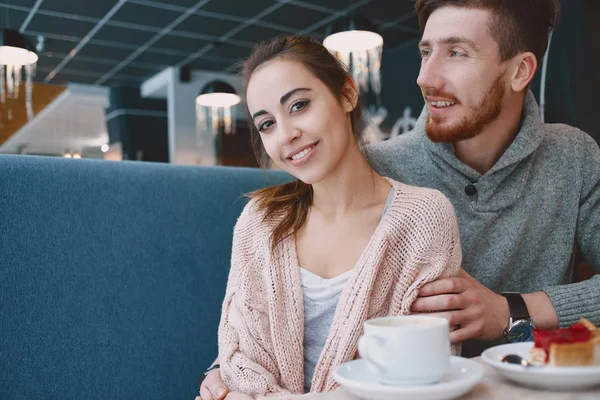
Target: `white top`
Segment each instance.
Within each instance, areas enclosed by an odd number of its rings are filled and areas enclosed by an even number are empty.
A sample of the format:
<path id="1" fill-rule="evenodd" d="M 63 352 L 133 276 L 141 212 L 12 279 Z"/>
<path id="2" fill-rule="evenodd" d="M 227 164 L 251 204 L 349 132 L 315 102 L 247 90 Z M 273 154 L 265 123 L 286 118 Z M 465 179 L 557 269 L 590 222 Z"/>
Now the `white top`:
<path id="1" fill-rule="evenodd" d="M 324 303 L 338 296 L 342 291 L 352 272 L 352 269 L 333 278 L 326 279 L 303 268 L 300 268 L 304 295 L 315 303 L 320 304 Z"/>

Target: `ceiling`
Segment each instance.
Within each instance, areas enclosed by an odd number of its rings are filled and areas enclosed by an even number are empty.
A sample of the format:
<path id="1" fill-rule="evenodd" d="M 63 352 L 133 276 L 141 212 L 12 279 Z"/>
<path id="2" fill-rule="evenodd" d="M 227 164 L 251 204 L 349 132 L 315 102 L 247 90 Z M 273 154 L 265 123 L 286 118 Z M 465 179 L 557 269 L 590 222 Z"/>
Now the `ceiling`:
<path id="1" fill-rule="evenodd" d="M 193 69 L 224 71 L 233 71 L 237 62 L 249 54 L 254 44 L 282 33 L 310 34 L 320 39 L 324 38 L 327 26 L 351 11 L 369 18 L 377 25 L 384 39 L 384 48 L 390 49 L 419 38 L 419 30 L 413 0 L 179 0 L 160 1 L 140 0 L 97 0 L 86 2 L 82 0 L 0 0 L 0 25 L 19 30 L 35 43 L 38 36 L 44 37 L 44 47 L 37 65 L 36 81 L 53 84 L 77 83 L 109 86 L 118 85 L 136 86 L 168 66 L 189 67 Z"/>

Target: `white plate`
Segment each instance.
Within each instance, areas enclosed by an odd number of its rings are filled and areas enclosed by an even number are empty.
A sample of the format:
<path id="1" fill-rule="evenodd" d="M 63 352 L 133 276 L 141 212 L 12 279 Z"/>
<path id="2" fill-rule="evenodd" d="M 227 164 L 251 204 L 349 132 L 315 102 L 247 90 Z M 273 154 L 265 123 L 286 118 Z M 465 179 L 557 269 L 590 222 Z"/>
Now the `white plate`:
<path id="1" fill-rule="evenodd" d="M 338 366 L 334 372 L 334 378 L 346 391 L 362 399 L 375 400 L 417 399 L 422 400 L 447 400 L 456 398 L 468 392 L 482 379 L 484 372 L 483 366 L 474 361 L 459 357 L 452 357 L 450 369 L 442 378 L 440 382 L 432 385 L 414 386 L 393 386 L 379 383 L 379 377 L 367 367 L 366 362 L 362 359 L 352 361 Z"/>
<path id="2" fill-rule="evenodd" d="M 502 363 L 501 360 L 505 355 L 512 354 L 516 354 L 528 360 L 530 359 L 530 350 L 533 346 L 532 342 L 526 343 L 517 343 L 501 345 L 490 348 L 483 352 L 481 357 L 486 363 L 495 369 L 501 375 L 522 385 L 538 389 L 553 390 L 564 390 L 585 389 L 600 385 L 600 366 L 574 367 L 556 367 L 550 366 L 528 367 L 512 364 Z"/>

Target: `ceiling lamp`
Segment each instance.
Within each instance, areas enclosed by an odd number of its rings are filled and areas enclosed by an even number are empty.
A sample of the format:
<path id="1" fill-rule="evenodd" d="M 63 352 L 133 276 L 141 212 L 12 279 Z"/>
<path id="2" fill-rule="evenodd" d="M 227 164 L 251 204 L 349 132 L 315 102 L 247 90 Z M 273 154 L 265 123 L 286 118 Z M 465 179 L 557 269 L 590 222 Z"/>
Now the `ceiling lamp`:
<path id="1" fill-rule="evenodd" d="M 235 131 L 235 125 L 232 120 L 232 107 L 240 103 L 241 99 L 232 86 L 222 81 L 213 81 L 206 85 L 196 99 L 196 113 L 198 121 L 202 123 L 200 127 L 206 130 L 212 129 L 212 134 L 217 135 L 220 127 L 225 133 L 229 134 Z"/>
<path id="2" fill-rule="evenodd" d="M 197 164 L 218 164 L 220 159 L 221 133 L 230 134 L 235 133 L 235 122 L 232 117 L 232 109 L 241 102 L 241 98 L 232 86 L 222 81 L 212 81 L 204 87 L 196 99 L 196 116 L 198 157 Z"/>
<path id="3" fill-rule="evenodd" d="M 327 36 L 322 44 L 343 63 L 347 66 L 360 92 L 365 93 L 371 90 L 376 94 L 379 104 L 381 89 L 381 76 L 380 71 L 383 46 L 383 37 L 377 33 L 376 27 L 368 18 L 357 16 L 348 16 L 335 24 L 328 27 Z"/>
<path id="4" fill-rule="evenodd" d="M 35 67 L 38 57 L 36 53 L 30 50 L 27 45 L 24 37 L 20 32 L 5 28 L 1 30 L 0 39 L 0 99 L 3 104 L 8 99 L 16 99 L 19 95 L 19 89 L 22 79 L 22 71 L 24 68 L 26 81 L 26 102 L 30 111 L 31 102 L 32 80 L 35 71 Z"/>

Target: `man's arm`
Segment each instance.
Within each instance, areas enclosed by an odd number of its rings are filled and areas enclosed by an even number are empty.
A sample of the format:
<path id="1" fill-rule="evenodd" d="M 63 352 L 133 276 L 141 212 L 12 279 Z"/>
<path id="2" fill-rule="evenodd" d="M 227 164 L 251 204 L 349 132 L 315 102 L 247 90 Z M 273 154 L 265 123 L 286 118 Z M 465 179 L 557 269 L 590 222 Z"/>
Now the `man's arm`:
<path id="1" fill-rule="evenodd" d="M 579 209 L 576 234 L 576 240 L 585 259 L 591 263 L 597 273 L 600 273 L 600 149 L 595 141 L 587 134 L 580 132 L 580 136 L 572 149 L 578 165 L 578 184 L 573 186 L 579 190 Z M 583 282 L 546 288 L 544 290 L 556 311 L 559 323 L 561 327 L 569 326 L 584 316 L 596 325 L 600 325 L 600 275 L 596 276 Z"/>

